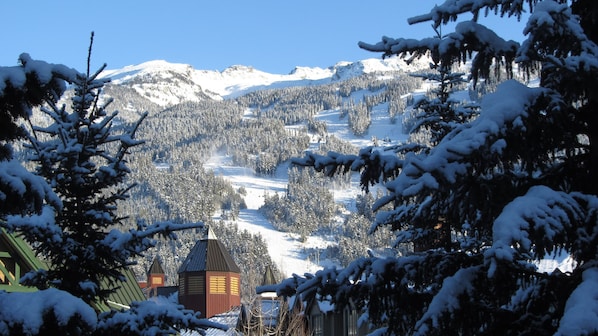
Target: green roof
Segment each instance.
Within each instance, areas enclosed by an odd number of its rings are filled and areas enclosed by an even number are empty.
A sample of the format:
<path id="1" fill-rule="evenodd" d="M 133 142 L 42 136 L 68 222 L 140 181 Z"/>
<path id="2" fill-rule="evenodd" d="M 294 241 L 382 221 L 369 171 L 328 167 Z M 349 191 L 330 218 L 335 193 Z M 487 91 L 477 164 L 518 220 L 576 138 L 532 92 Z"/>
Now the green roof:
<path id="1" fill-rule="evenodd" d="M 42 269 L 47 269 L 47 266 L 37 258 L 32 250 L 26 242 L 16 235 L 7 233 L 4 229 L 0 229 L 0 274 L 5 279 L 4 283 L 0 283 L 0 290 L 11 292 L 35 291 L 35 288 L 23 286 L 19 283 L 21 277 L 26 273 L 33 270 Z"/>
<path id="2" fill-rule="evenodd" d="M 130 268 L 127 268 L 122 272 L 125 277 L 125 281 L 119 281 L 111 285 L 106 281 L 102 282 L 102 287 L 107 288 L 117 286 L 117 290 L 110 294 L 104 303 L 98 303 L 97 308 L 102 311 L 107 311 L 111 309 L 119 310 L 124 309 L 128 309 L 130 304 L 135 301 L 144 301 L 146 299 L 136 279 L 134 274 Z"/>
<path id="3" fill-rule="evenodd" d="M 28 244 L 22 239 L 14 234 L 7 233 L 4 229 L 0 229 L 0 258 L 9 258 L 15 261 L 15 279 L 8 278 L 8 284 L 4 284 L 0 283 L 0 289 L 9 292 L 36 291 L 36 288 L 22 286 L 18 282 L 22 275 L 32 270 L 43 269 L 49 269 L 41 260 L 36 257 L 34 252 Z M 132 301 L 142 301 L 146 299 L 133 273 L 129 268 L 125 268 L 123 272 L 125 280 L 110 284 L 107 280 L 102 282 L 101 287 L 105 289 L 109 288 L 116 287 L 116 291 L 110 294 L 106 302 L 98 302 L 94 305 L 97 310 L 104 311 L 108 311 L 111 309 L 119 309 L 128 308 Z M 0 273 L 9 273 L 6 267 L 0 262 Z"/>

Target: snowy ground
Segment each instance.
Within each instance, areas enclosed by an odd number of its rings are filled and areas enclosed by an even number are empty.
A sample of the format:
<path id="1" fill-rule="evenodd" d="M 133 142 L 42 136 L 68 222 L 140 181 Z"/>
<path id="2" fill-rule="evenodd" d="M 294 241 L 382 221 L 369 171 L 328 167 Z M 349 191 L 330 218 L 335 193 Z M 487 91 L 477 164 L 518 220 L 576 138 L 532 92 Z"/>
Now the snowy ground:
<path id="1" fill-rule="evenodd" d="M 258 210 L 264 204 L 264 194 L 284 193 L 288 182 L 287 166 L 280 167 L 274 177 L 263 178 L 255 176 L 254 172 L 249 169 L 232 165 L 230 158 L 216 153 L 204 166 L 230 181 L 235 188 L 244 187 L 248 193 L 245 197 L 247 208 L 240 211 L 239 218 L 234 221 L 242 231 L 244 229 L 252 233 L 260 233 L 268 245 L 271 258 L 286 277 L 296 274 L 312 273 L 326 266 L 333 264 L 331 260 L 317 260 L 317 252 L 335 243 L 319 236 L 310 236 L 305 243 L 300 242 L 297 235 L 277 231 L 272 225 Z M 386 103 L 375 107 L 371 115 L 372 123 L 367 135 L 356 137 L 350 132 L 347 122 L 347 118 L 340 119 L 340 110 L 329 110 L 321 112 L 316 118 L 327 123 L 329 133 L 341 139 L 349 141 L 357 147 L 361 147 L 373 145 L 373 138 L 382 139 L 389 139 L 393 144 L 406 140 L 408 136 L 403 133 L 401 121 L 394 124 L 390 123 Z M 353 188 L 332 191 L 337 202 L 347 204 L 353 203 L 356 195 L 361 192 L 354 178 Z M 318 145 L 315 137 L 312 146 Z M 252 117 L 249 110 L 247 117 Z"/>
<path id="2" fill-rule="evenodd" d="M 305 243 L 300 242 L 297 235 L 277 231 L 272 225 L 258 210 L 264 202 L 264 194 L 284 193 L 288 180 L 287 167 L 280 167 L 274 177 L 263 178 L 257 177 L 250 169 L 232 166 L 230 158 L 216 153 L 206 164 L 206 168 L 210 168 L 218 175 L 225 177 L 235 188 L 244 187 L 248 194 L 244 197 L 248 208 L 240 211 L 239 218 L 235 221 L 239 228 L 254 233 L 260 233 L 268 245 L 271 258 L 286 277 L 296 274 L 312 273 L 323 267 L 333 264 L 331 260 L 319 260 L 317 251 L 321 250 L 334 243 L 319 236 L 310 236 Z M 358 148 L 374 145 L 374 139 L 385 139 L 393 143 L 403 142 L 408 138 L 404 133 L 400 116 L 395 124 L 391 123 L 387 111 L 388 107 L 386 103 L 375 107 L 371 115 L 371 125 L 366 135 L 360 136 L 354 136 L 350 130 L 347 117 L 340 119 L 340 110 L 328 110 L 318 113 L 317 119 L 326 122 L 329 134 L 350 142 Z M 361 192 L 355 177 L 352 188 L 332 191 L 337 202 L 347 204 L 354 203 L 355 196 Z M 351 98 L 355 100 L 361 99 L 366 92 L 355 92 Z M 316 148 L 318 139 L 314 137 L 311 147 Z M 247 110 L 245 117 L 252 118 L 251 111 Z M 428 89 L 425 83 L 419 94 Z"/>
<path id="3" fill-rule="evenodd" d="M 248 208 L 240 210 L 239 218 L 234 221 L 238 226 L 240 230 L 246 230 L 254 234 L 259 233 L 267 243 L 271 259 L 275 262 L 286 278 L 294 273 L 299 274 L 312 273 L 328 264 L 325 262 L 319 263 L 308 255 L 311 249 L 323 249 L 331 243 L 318 236 L 309 237 L 305 243 L 300 242 L 297 235 L 276 230 L 272 225 L 258 210 L 264 204 L 264 194 L 284 193 L 289 179 L 285 168 L 279 169 L 277 174 L 271 178 L 256 177 L 250 169 L 231 165 L 230 159 L 221 155 L 215 155 L 206 163 L 206 168 L 211 168 L 214 172 L 230 181 L 235 188 L 244 187 L 248 194 L 244 197 Z"/>

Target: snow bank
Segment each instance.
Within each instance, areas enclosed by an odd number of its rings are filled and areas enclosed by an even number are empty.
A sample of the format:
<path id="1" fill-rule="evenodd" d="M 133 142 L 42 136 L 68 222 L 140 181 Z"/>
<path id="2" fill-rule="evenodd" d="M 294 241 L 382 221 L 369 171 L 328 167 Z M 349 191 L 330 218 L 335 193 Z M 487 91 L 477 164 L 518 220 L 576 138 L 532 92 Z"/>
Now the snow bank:
<path id="1" fill-rule="evenodd" d="M 56 322 L 59 326 L 65 326 L 73 319 L 81 320 L 84 324 L 93 328 L 97 322 L 97 317 L 95 311 L 82 300 L 74 296 L 67 292 L 51 288 L 49 289 L 35 292 L 21 293 L 12 293 L 0 292 L 0 303 L 0 334 L 5 335 L 9 334 L 9 329 L 17 325 L 22 326 L 23 334 L 32 335 L 38 334 L 44 322 L 43 317 L 53 311 Z"/>

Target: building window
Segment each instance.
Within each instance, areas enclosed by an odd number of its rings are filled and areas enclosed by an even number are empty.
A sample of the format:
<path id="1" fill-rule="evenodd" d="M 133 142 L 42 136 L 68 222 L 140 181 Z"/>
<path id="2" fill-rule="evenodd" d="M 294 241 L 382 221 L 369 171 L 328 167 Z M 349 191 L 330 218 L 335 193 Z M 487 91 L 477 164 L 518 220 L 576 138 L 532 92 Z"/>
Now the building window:
<path id="1" fill-rule="evenodd" d="M 224 276 L 210 276 L 210 284 L 209 282 L 210 288 L 210 294 L 226 294 L 226 277 Z"/>
<path id="2" fill-rule="evenodd" d="M 315 336 L 323 336 L 323 316 L 320 314 L 316 315 L 312 315 L 312 335 Z"/>
<path id="3" fill-rule="evenodd" d="M 231 277 L 230 280 L 231 280 L 230 285 L 230 293 L 233 295 L 239 295 L 239 279 L 235 277 Z"/>
<path id="4" fill-rule="evenodd" d="M 348 336 L 357 336 L 358 327 L 357 326 L 358 322 L 358 318 L 357 313 L 354 309 L 346 309 L 345 312 L 346 319 L 347 333 Z"/>
<path id="5" fill-rule="evenodd" d="M 163 280 L 161 276 L 151 276 L 151 285 L 163 285 Z"/>
<path id="6" fill-rule="evenodd" d="M 190 275 L 192 276 L 188 276 L 188 294 L 190 295 L 203 294 L 205 293 L 205 277 L 200 275 Z"/>
<path id="7" fill-rule="evenodd" d="M 181 276 L 179 279 L 179 295 L 181 296 L 186 295 L 185 286 L 185 277 Z"/>

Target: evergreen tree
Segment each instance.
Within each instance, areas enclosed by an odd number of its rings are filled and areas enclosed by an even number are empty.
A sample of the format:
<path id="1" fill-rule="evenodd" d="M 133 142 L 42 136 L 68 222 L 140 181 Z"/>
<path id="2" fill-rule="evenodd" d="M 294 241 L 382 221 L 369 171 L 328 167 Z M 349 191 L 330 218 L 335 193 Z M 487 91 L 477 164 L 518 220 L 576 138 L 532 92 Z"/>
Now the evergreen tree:
<path id="1" fill-rule="evenodd" d="M 89 303 L 96 299 L 105 297 L 109 292 L 102 292 L 99 287 L 103 278 L 114 280 L 119 278 L 123 267 L 127 266 L 130 257 L 149 247 L 149 241 L 135 240 L 120 246 L 112 245 L 120 238 L 109 231 L 121 221 L 114 213 L 118 201 L 126 199 L 131 186 L 124 183 L 129 170 L 126 165 L 125 156 L 131 147 L 142 144 L 133 138 L 141 119 L 127 133 L 115 135 L 112 129 L 112 121 L 117 113 L 107 114 L 106 108 L 110 101 L 103 105 L 99 104 L 100 90 L 106 81 L 97 79 L 103 67 L 97 73 L 79 74 L 73 82 L 75 92 L 72 101 L 72 112 L 49 101 L 42 110 L 54 123 L 47 127 L 34 127 L 31 139 L 32 159 L 38 163 L 38 173 L 48 181 L 61 201 L 61 207 L 57 209 L 55 221 L 61 230 L 60 237 L 55 243 L 36 245 L 37 253 L 48 257 L 52 267 L 47 273 L 39 274 L 37 285 L 43 287 L 50 285 L 65 290 Z M 26 235 L 33 242 L 41 237 Z"/>
<path id="2" fill-rule="evenodd" d="M 27 132 L 20 122 L 28 119 L 32 113 L 32 109 L 47 101 L 56 102 L 64 92 L 66 88 L 65 82 L 72 81 L 78 73 L 74 70 L 66 67 L 32 59 L 27 53 L 19 56 L 19 65 L 11 67 L 0 67 L 0 228 L 11 233 L 17 228 L 7 223 L 7 219 L 14 215 L 32 218 L 42 215 L 46 203 L 57 207 L 61 203 L 44 179 L 28 171 L 13 155 L 13 143 L 26 138 Z M 89 331 L 85 312 L 94 312 L 90 307 L 68 295 L 61 295 L 51 291 L 43 291 L 34 296 L 30 293 L 0 293 L 0 333 L 20 335 L 36 333 L 59 333 L 66 328 L 74 328 L 84 332 Z M 70 311 L 61 311 L 51 306 L 56 301 L 69 302 Z M 30 321 L 38 306 L 45 309 L 38 320 Z M 60 321 L 55 316 L 61 316 Z"/>
<path id="3" fill-rule="evenodd" d="M 95 73 L 89 74 L 89 58 L 87 74 L 73 73 L 68 79 L 74 87 L 71 111 L 56 105 L 58 95 L 45 95 L 39 99 L 47 105 L 41 109 L 54 122 L 48 127 L 32 126 L 34 134 L 30 137 L 33 160 L 38 163 L 37 173 L 44 178 L 52 189 L 54 196 L 47 205 L 41 205 L 40 213 L 8 216 L 2 225 L 9 230 L 19 233 L 34 249 L 38 256 L 45 258 L 49 263 L 49 270 L 33 270 L 20 280 L 26 284 L 36 286 L 40 291 L 12 297 L 20 303 L 42 301 L 45 308 L 33 313 L 21 312 L 30 317 L 38 313 L 34 320 L 43 322 L 38 332 L 52 334 L 104 334 L 109 331 L 134 335 L 160 332 L 173 334 L 176 328 L 205 328 L 212 325 L 195 314 L 173 303 L 138 302 L 133 304 L 128 312 L 112 312 L 96 315 L 91 306 L 97 303 L 106 303 L 107 296 L 116 290 L 119 281 L 125 281 L 122 271 L 132 263 L 132 259 L 156 244 L 153 236 L 162 235 L 173 238 L 173 231 L 189 228 L 202 227 L 201 223 L 178 225 L 170 223 L 160 223 L 149 226 L 141 225 L 124 233 L 116 228 L 121 220 L 115 213 L 117 202 L 126 199 L 131 186 L 126 183 L 128 170 L 125 157 L 131 148 L 143 142 L 135 139 L 135 132 L 142 119 L 120 134 L 116 134 L 111 124 L 117 113 L 107 114 L 106 108 L 110 101 L 100 105 L 101 88 L 108 81 L 97 77 L 105 66 Z M 10 334 L 29 333 L 30 319 L 5 311 L 0 311 L 0 330 Z M 21 105 L 29 104 L 28 100 L 22 100 Z M 123 316 L 129 318 L 123 326 Z"/>
<path id="4" fill-rule="evenodd" d="M 466 83 L 465 74 L 460 72 L 452 72 L 453 63 L 445 63 L 443 59 L 437 58 L 433 58 L 433 62 L 429 65 L 433 72 L 417 74 L 411 76 L 434 82 L 437 86 L 432 89 L 433 98 L 425 97 L 419 100 L 414 104 L 413 108 L 421 112 L 415 116 L 416 121 L 409 133 L 422 132 L 420 131 L 429 132 L 429 144 L 422 144 L 426 152 L 432 147 L 437 145 L 440 140 L 459 125 L 471 120 L 476 115 L 476 106 L 472 104 L 464 104 L 453 99 L 451 95 L 459 85 Z M 440 31 L 437 28 L 436 33 L 437 40 L 441 41 L 443 37 Z"/>
<path id="5" fill-rule="evenodd" d="M 440 39 L 413 40 L 385 38 L 377 44 L 359 43 L 363 49 L 409 58 L 430 55 L 435 63 L 449 64 L 462 62 L 472 54 L 471 76 L 474 82 L 503 65 L 510 76 L 513 61 L 530 74 L 539 68 L 540 88 L 530 88 L 510 79 L 482 99 L 478 117 L 440 136 L 437 145 L 426 154 L 386 155 L 365 148 L 358 156 L 329 155 L 321 156 L 310 153 L 296 163 L 331 172 L 351 170 L 361 171 L 363 187 L 381 180 L 388 191 L 373 207 L 378 211 L 374 227 L 391 226 L 397 233 L 397 244 L 426 241 L 428 249 L 399 258 L 363 258 L 355 260 L 345 270 L 325 269 L 311 276 L 286 279 L 277 289 L 282 293 L 330 297 L 339 307 L 351 300 L 364 309 L 381 334 L 402 335 L 459 335 L 534 334 L 585 335 L 598 333 L 598 286 L 598 184 L 596 180 L 598 129 L 596 113 L 598 69 L 597 29 L 598 5 L 590 0 L 564 1 L 527 1 L 531 14 L 524 32 L 528 36 L 522 44 L 504 40 L 476 21 L 480 13 L 497 13 L 504 16 L 521 17 L 524 1 L 467 1 L 447 0 L 427 14 L 410 19 L 411 23 L 430 21 L 437 28 L 470 12 L 474 19 L 458 23 L 454 31 Z M 553 258 L 557 252 L 568 255 L 573 259 L 571 272 L 538 270 L 538 262 L 544 258 Z M 387 211 L 378 210 L 388 203 L 394 208 Z"/>
<path id="6" fill-rule="evenodd" d="M 26 131 L 22 126 L 19 119 L 27 119 L 31 115 L 33 107 L 41 105 L 45 100 L 56 101 L 66 89 L 65 81 L 71 81 L 77 72 L 62 65 L 49 64 L 42 61 L 33 60 L 28 54 L 22 54 L 19 58 L 19 65 L 12 67 L 0 67 L 0 201 L 0 216 L 4 217 L 8 214 L 15 214 L 39 212 L 44 202 L 57 203 L 47 185 L 40 178 L 29 173 L 19 162 L 14 159 L 12 145 L 16 141 L 26 138 Z"/>

